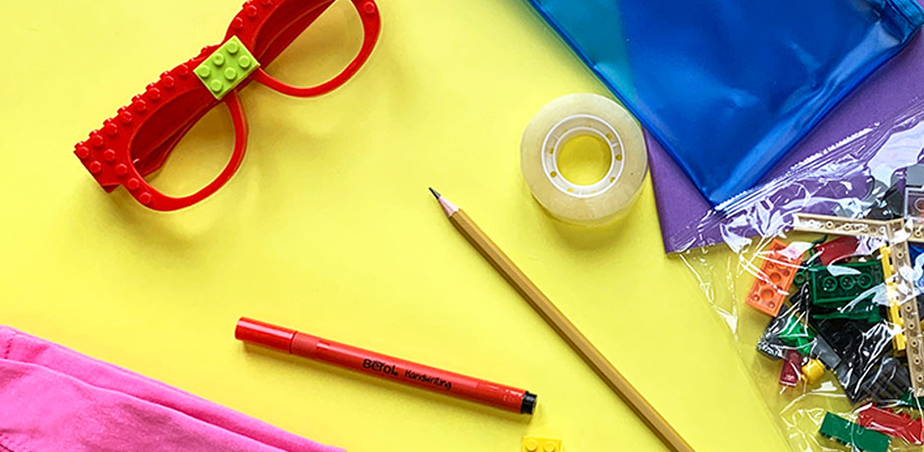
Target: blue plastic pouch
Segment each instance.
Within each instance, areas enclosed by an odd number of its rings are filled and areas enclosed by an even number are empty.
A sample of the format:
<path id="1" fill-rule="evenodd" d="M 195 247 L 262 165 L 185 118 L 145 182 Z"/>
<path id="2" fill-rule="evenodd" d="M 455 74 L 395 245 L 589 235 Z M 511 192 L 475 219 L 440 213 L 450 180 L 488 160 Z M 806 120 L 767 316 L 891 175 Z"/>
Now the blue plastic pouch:
<path id="1" fill-rule="evenodd" d="M 907 44 L 924 20 L 924 10 L 913 0 L 528 0 L 612 92 L 624 103 L 681 167 L 713 206 L 753 186 L 850 91 Z"/>

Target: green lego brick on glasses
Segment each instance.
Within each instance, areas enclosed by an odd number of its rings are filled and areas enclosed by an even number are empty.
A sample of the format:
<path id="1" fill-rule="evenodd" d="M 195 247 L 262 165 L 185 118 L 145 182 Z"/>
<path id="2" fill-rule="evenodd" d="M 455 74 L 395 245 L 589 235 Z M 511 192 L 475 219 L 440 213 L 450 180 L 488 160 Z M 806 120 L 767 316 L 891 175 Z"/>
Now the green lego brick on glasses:
<path id="1" fill-rule="evenodd" d="M 216 99 L 221 99 L 236 87 L 261 65 L 258 62 L 237 36 L 233 36 L 214 52 L 193 71 Z"/>

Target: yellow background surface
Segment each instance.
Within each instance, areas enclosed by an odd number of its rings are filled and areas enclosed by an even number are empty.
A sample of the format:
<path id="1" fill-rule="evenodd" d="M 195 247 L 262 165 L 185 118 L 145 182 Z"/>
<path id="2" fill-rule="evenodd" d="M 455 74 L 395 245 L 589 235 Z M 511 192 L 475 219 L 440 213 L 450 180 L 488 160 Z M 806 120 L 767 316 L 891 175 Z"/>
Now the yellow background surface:
<path id="1" fill-rule="evenodd" d="M 523 0 L 382 0 L 383 36 L 371 59 L 353 81 L 333 94 L 315 99 L 291 99 L 254 84 L 242 92 L 251 127 L 248 154 L 236 178 L 205 203 L 167 215 L 142 209 L 123 190 L 104 194 L 72 153 L 74 145 L 160 74 L 220 39 L 240 4 L 234 1 L 158 1 L 1 2 L 0 13 L 0 319 L 3 323 L 165 382 L 309 438 L 355 451 L 518 451 L 523 435 L 562 438 L 567 452 L 664 450 L 660 443 L 451 226 L 426 189 L 432 185 L 463 207 L 699 451 L 785 451 L 784 439 L 751 385 L 727 334 L 681 261 L 664 256 L 650 182 L 630 218 L 619 226 L 597 231 L 575 230 L 554 221 L 531 199 L 519 172 L 519 138 L 526 123 L 547 101 L 572 92 L 607 93 Z M 530 390 L 540 395 L 539 412 L 530 419 L 325 366 L 245 347 L 232 338 L 235 320 L 243 314 L 328 338 Z M 269 68 L 270 72 L 291 83 L 310 84 L 346 61 L 359 45 L 359 24 L 348 3 L 341 0 Z M 190 193 L 220 170 L 234 141 L 229 118 L 221 106 L 194 128 L 153 182 L 168 193 Z"/>

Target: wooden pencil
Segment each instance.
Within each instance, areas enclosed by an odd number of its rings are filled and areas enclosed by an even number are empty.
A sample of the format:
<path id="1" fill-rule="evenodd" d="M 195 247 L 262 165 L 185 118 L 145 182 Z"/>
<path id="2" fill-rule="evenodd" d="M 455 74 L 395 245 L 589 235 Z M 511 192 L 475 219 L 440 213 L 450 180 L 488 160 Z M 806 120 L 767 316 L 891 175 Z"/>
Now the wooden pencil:
<path id="1" fill-rule="evenodd" d="M 545 320 L 583 359 L 606 383 L 613 391 L 619 395 L 661 440 L 675 452 L 693 452 L 692 448 L 673 428 L 616 369 L 606 358 L 562 313 L 503 252 L 462 210 L 431 188 L 430 190 L 439 202 L 450 222 L 491 264 Z"/>

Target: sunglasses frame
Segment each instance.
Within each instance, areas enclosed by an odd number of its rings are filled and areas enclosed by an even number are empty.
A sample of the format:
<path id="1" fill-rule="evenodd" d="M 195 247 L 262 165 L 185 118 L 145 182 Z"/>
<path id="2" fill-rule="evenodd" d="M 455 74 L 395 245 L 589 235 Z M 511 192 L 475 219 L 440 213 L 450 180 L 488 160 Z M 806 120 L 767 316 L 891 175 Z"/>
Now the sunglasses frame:
<path id="1" fill-rule="evenodd" d="M 153 210 L 172 211 L 188 207 L 209 197 L 229 181 L 242 163 L 248 139 L 248 124 L 237 92 L 254 80 L 282 94 L 302 98 L 323 95 L 341 86 L 353 77 L 370 56 L 380 34 L 381 24 L 378 7 L 373 0 L 351 0 L 361 18 L 364 36 L 360 51 L 342 72 L 326 82 L 310 87 L 294 87 L 273 78 L 260 67 L 238 81 L 237 85 L 224 94 L 214 94 L 194 72 L 232 38 L 236 37 L 262 66 L 268 65 L 329 7 L 335 0 L 249 0 L 233 19 L 221 44 L 206 47 L 195 57 L 162 74 L 157 81 L 148 85 L 144 93 L 135 96 L 129 105 L 120 108 L 116 116 L 105 120 L 102 128 L 90 132 L 88 139 L 76 144 L 74 152 L 98 183 L 109 193 L 122 185 L 141 204 Z M 163 194 L 146 181 L 145 177 L 160 169 L 177 144 L 201 117 L 221 103 L 226 104 L 234 126 L 235 142 L 231 157 L 222 172 L 202 189 L 188 196 L 174 197 Z"/>

